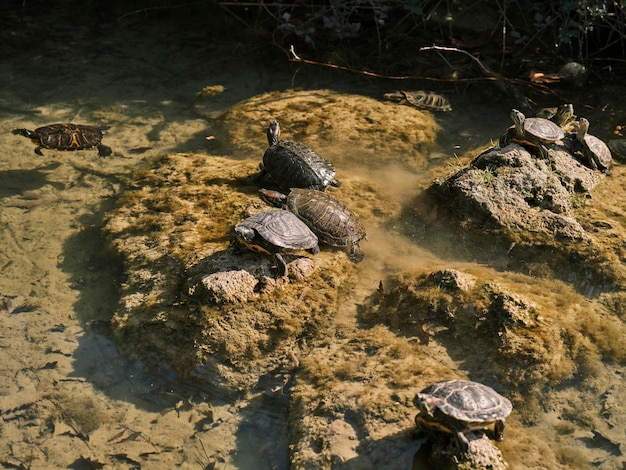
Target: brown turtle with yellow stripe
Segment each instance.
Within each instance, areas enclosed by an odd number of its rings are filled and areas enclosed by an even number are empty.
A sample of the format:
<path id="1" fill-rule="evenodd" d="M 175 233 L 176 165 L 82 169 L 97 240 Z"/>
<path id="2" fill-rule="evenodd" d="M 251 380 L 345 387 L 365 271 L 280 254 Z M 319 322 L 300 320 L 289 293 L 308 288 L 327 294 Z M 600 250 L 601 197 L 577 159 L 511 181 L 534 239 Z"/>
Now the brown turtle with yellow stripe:
<path id="1" fill-rule="evenodd" d="M 30 139 L 36 144 L 35 153 L 42 156 L 41 148 L 70 151 L 97 148 L 99 157 L 106 157 L 112 153 L 111 148 L 100 143 L 103 136 L 102 131 L 108 129 L 106 128 L 85 125 L 68 123 L 58 123 L 37 128 L 34 131 L 22 128 L 13 130 L 13 134 L 21 135 Z"/>

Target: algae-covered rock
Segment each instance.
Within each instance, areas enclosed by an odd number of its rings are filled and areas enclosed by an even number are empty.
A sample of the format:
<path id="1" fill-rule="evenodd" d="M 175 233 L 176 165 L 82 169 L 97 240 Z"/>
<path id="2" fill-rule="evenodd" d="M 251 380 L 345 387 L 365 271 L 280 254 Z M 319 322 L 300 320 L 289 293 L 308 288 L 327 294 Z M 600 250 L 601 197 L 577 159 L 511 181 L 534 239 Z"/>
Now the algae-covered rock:
<path id="1" fill-rule="evenodd" d="M 616 259 L 615 246 L 607 238 L 602 240 L 603 228 L 616 229 L 603 223 L 599 214 L 589 214 L 588 207 L 604 204 L 610 214 L 610 204 L 619 207 L 618 194 L 620 168 L 616 168 L 614 176 L 607 176 L 582 165 L 566 146 L 552 145 L 548 150 L 549 159 L 539 158 L 520 145 L 512 144 L 505 147 L 494 147 L 481 153 L 466 165 L 445 178 L 437 178 L 415 202 L 413 213 L 417 218 L 416 230 L 438 249 L 442 249 L 444 239 L 451 250 L 469 249 L 490 243 L 488 257 L 502 259 L 503 268 L 541 276 L 556 276 L 585 290 L 590 288 L 596 291 L 609 290 L 626 285 L 626 272 L 621 262 Z M 457 223 L 461 229 L 452 235 L 448 228 L 450 223 Z M 481 256 L 481 250 L 476 250 L 471 256 Z"/>
<path id="2" fill-rule="evenodd" d="M 287 256 L 289 278 L 275 278 L 272 257 L 247 250 L 239 252 L 232 247 L 233 227 L 252 214 L 268 209 L 257 193 L 259 187 L 247 177 L 256 172 L 267 145 L 265 131 L 270 119 L 280 119 L 284 136 L 330 152 L 343 186 L 331 189 L 365 224 L 397 216 L 401 209 L 398 197 L 391 197 L 381 181 L 392 172 L 373 180 L 353 171 L 357 166 L 381 168 L 396 165 L 422 169 L 427 161 L 421 150 L 433 142 L 438 126 L 428 113 L 355 95 L 344 95 L 326 90 L 291 91 L 262 94 L 235 105 L 214 121 L 217 136 L 207 146 L 221 145 L 232 157 L 197 154 L 173 154 L 161 157 L 134 173 L 132 181 L 106 222 L 105 232 L 124 260 L 127 277 L 122 289 L 121 305 L 113 319 L 114 334 L 124 349 L 153 365 L 172 368 L 184 377 L 201 376 L 204 380 L 237 389 L 249 386 L 271 370 L 289 369 L 293 358 L 307 353 L 311 339 L 328 331 L 341 296 L 348 296 L 356 281 L 357 266 L 351 262 L 346 252 L 326 245 L 314 256 Z M 196 102 L 196 109 L 202 113 L 202 102 Z M 385 150 L 398 145 L 395 151 Z"/>
<path id="3" fill-rule="evenodd" d="M 592 189 L 595 183 L 594 172 L 583 166 L 571 157 L 553 160 L 555 165 L 563 161 L 562 167 L 552 168 L 547 161 L 539 159 L 517 144 L 512 144 L 504 148 L 495 148 L 480 155 L 469 165 L 444 181 L 437 181 L 430 190 L 435 193 L 457 212 L 471 218 L 473 224 L 480 225 L 486 224 L 492 228 L 503 230 L 508 229 L 523 231 L 527 233 L 550 234 L 562 239 L 581 241 L 586 240 L 586 234 L 583 228 L 571 215 L 570 188 L 582 188 L 586 191 Z M 568 175 L 566 185 L 559 177 L 559 172 Z M 561 150 L 550 150 L 554 153 L 561 153 Z"/>
<path id="4" fill-rule="evenodd" d="M 290 278 L 277 279 L 271 269 L 272 257 L 250 251 L 238 252 L 231 247 L 233 226 L 247 216 L 266 207 L 256 194 L 256 188 L 239 179 L 255 164 L 201 155 L 176 154 L 161 158 L 152 167 L 139 171 L 131 187 L 121 199 L 119 208 L 109 216 L 106 230 L 112 242 L 125 259 L 127 279 L 123 287 L 122 306 L 113 319 L 113 330 L 121 345 L 134 355 L 154 365 L 170 367 L 183 376 L 214 374 L 213 381 L 224 380 L 223 386 L 241 387 L 258 380 L 259 371 L 276 368 L 294 349 L 296 340 L 328 327 L 338 290 L 352 285 L 349 273 L 355 266 L 342 251 L 329 251 L 316 255 L 316 259 L 289 257 Z M 327 273 L 322 277 L 317 274 L 321 269 Z M 257 373 L 245 375 L 255 368 Z"/>
<path id="5" fill-rule="evenodd" d="M 230 142 L 236 150 L 237 155 L 249 158 L 256 156 L 260 160 L 267 145 L 265 134 L 269 122 L 276 118 L 281 124 L 281 138 L 299 141 L 319 152 L 321 156 L 333 163 L 337 169 L 337 178 L 342 181 L 341 168 L 347 165 L 377 168 L 393 163 L 399 163 L 412 168 L 425 168 L 427 159 L 422 158 L 422 152 L 434 143 L 439 127 L 428 113 L 412 108 L 357 95 L 342 94 L 328 90 L 289 91 L 264 93 L 241 102 L 229 109 L 219 120 Z"/>

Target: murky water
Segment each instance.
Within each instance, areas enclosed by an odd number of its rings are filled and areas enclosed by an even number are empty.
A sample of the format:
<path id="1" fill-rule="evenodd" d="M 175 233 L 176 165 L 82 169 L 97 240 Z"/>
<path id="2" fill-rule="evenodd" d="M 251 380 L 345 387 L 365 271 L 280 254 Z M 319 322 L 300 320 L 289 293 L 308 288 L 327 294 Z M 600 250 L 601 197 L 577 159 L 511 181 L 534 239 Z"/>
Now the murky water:
<path id="1" fill-rule="evenodd" d="M 191 21 L 195 13 L 175 12 L 175 21 L 156 14 L 106 16 L 99 24 L 83 24 L 73 16 L 46 17 L 27 8 L 11 11 L 4 26 L 0 75 L 0 264 L 2 275 L 0 282 L 0 366 L 4 379 L 0 385 L 0 463 L 11 468 L 98 468 L 103 462 L 114 462 L 121 468 L 285 468 L 289 467 L 288 406 L 280 397 L 261 395 L 247 402 L 181 382 L 165 368 L 161 375 L 118 353 L 108 334 L 108 323 L 118 306 L 120 287 L 125 279 L 118 256 L 106 247 L 101 232 L 103 215 L 112 209 L 135 168 L 161 155 L 177 152 L 229 154 L 229 142 L 216 134 L 216 143 L 206 139 L 218 129 L 211 120 L 240 101 L 271 90 L 328 88 L 378 97 L 396 85 L 305 67 L 290 66 L 279 56 L 240 49 L 236 42 L 213 37 L 201 21 Z M 436 145 L 428 153 L 428 166 L 418 170 L 399 165 L 374 168 L 341 157 L 345 149 L 328 149 L 328 159 L 342 162 L 342 171 L 385 187 L 398 207 L 415 197 L 432 176 L 429 172 L 498 136 L 511 103 L 456 95 L 454 112 L 436 117 L 442 128 Z M 352 299 L 361 299 L 376 290 L 379 281 L 393 272 L 427 266 L 441 266 L 448 253 L 436 253 L 407 236 L 403 227 L 369 225 L 366 253 L 354 294 L 337 308 L 337 328 L 355 322 L 356 306 Z M 550 432 L 559 434 L 559 447 L 550 451 L 549 461 L 559 461 L 564 468 L 610 468 L 619 461 L 624 443 L 596 432 L 581 419 L 562 424 L 557 411 L 548 410 L 540 431 L 550 441 Z M 9 132 L 13 129 L 68 121 L 109 125 L 103 142 L 113 148 L 113 156 L 100 160 L 95 150 L 69 153 L 43 149 L 43 157 L 35 155 L 32 143 Z M 534 468 L 541 468 L 537 455 L 547 451 L 533 440 L 517 447 L 510 442 L 528 432 L 521 430 L 524 419 L 513 416 L 502 449 L 520 463 L 524 453 L 533 454 Z M 609 363 L 616 382 L 606 381 L 607 370 L 595 375 L 607 388 L 614 426 L 621 430 L 625 417 L 619 401 L 609 398 L 623 392 L 623 368 Z M 208 104 L 197 105 L 199 91 L 220 84 L 226 90 Z M 495 275 L 483 255 L 478 266 L 470 263 L 467 267 L 487 277 Z M 571 397 L 570 413 L 587 402 Z M 370 468 L 355 458 L 355 468 Z M 590 451 L 575 449 L 581 441 Z"/>

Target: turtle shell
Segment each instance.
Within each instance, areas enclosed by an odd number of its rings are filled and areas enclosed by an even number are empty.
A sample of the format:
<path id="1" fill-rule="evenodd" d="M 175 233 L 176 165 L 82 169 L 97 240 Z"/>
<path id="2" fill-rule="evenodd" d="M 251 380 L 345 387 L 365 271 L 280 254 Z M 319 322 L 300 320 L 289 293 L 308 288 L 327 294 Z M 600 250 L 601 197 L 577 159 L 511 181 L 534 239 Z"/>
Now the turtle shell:
<path id="1" fill-rule="evenodd" d="M 339 186 L 339 182 L 334 179 L 336 171 L 333 165 L 318 154 L 314 150 L 299 142 L 288 140 L 277 140 L 280 133 L 280 128 L 277 121 L 273 121 L 268 130 L 268 139 L 270 146 L 265 152 L 263 158 L 263 168 L 272 178 L 277 185 L 284 189 L 299 188 L 317 189 L 322 190 L 328 185 Z"/>
<path id="2" fill-rule="evenodd" d="M 344 246 L 355 245 L 366 236 L 365 230 L 356 216 L 345 204 L 322 191 L 302 189 L 293 189 L 289 194 L 286 201 L 287 209 L 303 220 L 322 242 L 336 246 Z"/>
<path id="3" fill-rule="evenodd" d="M 249 217 L 235 227 L 235 237 L 246 246 L 251 249 L 268 253 L 293 252 L 304 250 L 318 251 L 318 238 L 309 228 L 309 227 L 296 216 L 290 212 L 282 210 L 268 210 Z"/>
<path id="4" fill-rule="evenodd" d="M 27 129 L 15 129 L 12 133 L 22 135 L 30 139 L 39 146 L 34 151 L 41 156 L 41 148 L 72 151 L 77 150 L 89 149 L 94 147 L 98 148 L 100 156 L 107 156 L 111 154 L 111 149 L 101 144 L 102 136 L 102 128 L 86 125 L 67 123 L 61 123 L 44 126 L 31 131 Z"/>
<path id="5" fill-rule="evenodd" d="M 408 104 L 419 109 L 425 109 L 435 111 L 447 112 L 453 110 L 447 98 L 437 93 L 420 90 L 410 91 L 399 90 L 394 92 L 386 93 L 383 96 L 387 99 L 405 104 Z"/>
<path id="6" fill-rule="evenodd" d="M 579 124 L 579 129 L 578 131 L 580 135 L 578 140 L 582 140 L 583 152 L 588 159 L 591 166 L 595 166 L 595 169 L 606 172 L 612 167 L 612 157 L 611 152 L 607 145 L 599 138 L 593 135 L 587 133 L 589 123 L 587 119 L 581 117 Z"/>
<path id="7" fill-rule="evenodd" d="M 564 138 L 565 134 L 562 128 L 555 123 L 547 119 L 541 118 L 526 118 L 523 113 L 514 109 L 511 114 L 517 133 L 517 137 L 532 144 L 542 143 L 546 144 L 555 142 Z"/>
<path id="8" fill-rule="evenodd" d="M 446 380 L 430 385 L 415 396 L 415 404 L 422 409 L 424 402 L 431 413 L 421 412 L 417 417 L 439 429 L 447 432 L 466 431 L 488 427 L 498 421 L 502 421 L 512 412 L 512 405 L 510 401 L 491 388 L 478 382 L 463 380 Z"/>

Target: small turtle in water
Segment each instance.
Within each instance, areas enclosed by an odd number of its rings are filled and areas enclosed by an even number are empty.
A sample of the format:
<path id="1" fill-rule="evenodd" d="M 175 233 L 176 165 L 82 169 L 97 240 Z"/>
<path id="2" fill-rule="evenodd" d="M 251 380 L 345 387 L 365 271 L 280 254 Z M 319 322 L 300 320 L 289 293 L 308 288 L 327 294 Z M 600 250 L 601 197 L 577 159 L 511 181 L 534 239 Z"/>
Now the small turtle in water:
<path id="1" fill-rule="evenodd" d="M 540 154 L 544 158 L 548 159 L 548 153 L 547 144 L 551 144 L 563 139 L 566 136 L 564 130 L 557 124 L 545 118 L 528 118 L 519 110 L 513 109 L 511 112 L 511 118 L 514 123 L 500 139 L 500 146 L 503 147 L 513 142 L 525 146 L 533 147 L 538 149 Z"/>
<path id="2" fill-rule="evenodd" d="M 319 253 L 318 238 L 305 223 L 289 211 L 281 210 L 269 210 L 248 217 L 242 222 L 234 227 L 235 240 L 249 249 L 255 251 L 273 255 L 278 264 L 278 274 L 282 277 L 286 275 L 287 269 L 282 253 L 295 253 L 305 250 L 313 254 Z"/>
<path id="3" fill-rule="evenodd" d="M 463 380 L 447 380 L 438 382 L 427 387 L 415 396 L 413 401 L 420 411 L 415 418 L 416 426 L 423 431 L 432 430 L 448 433 L 454 435 L 461 451 L 465 453 L 469 448 L 469 443 L 464 432 L 494 428 L 494 436 L 497 441 L 502 441 L 505 424 L 505 418 L 512 412 L 512 405 L 510 401 L 491 388 L 478 382 Z"/>
<path id="4" fill-rule="evenodd" d="M 279 140 L 280 128 L 278 121 L 273 120 L 270 124 L 267 133 L 269 148 L 264 152 L 263 161 L 260 173 L 252 177 L 252 181 L 261 180 L 267 175 L 280 187 L 286 190 L 293 188 L 302 188 L 323 190 L 327 185 L 340 186 L 340 182 L 335 179 L 335 169 L 331 163 L 327 161 L 310 148 L 301 143 L 290 140 Z"/>
<path id="5" fill-rule="evenodd" d="M 402 104 L 407 104 L 420 109 L 425 109 L 429 110 L 447 112 L 453 110 L 447 98 L 439 94 L 432 92 L 427 92 L 422 90 L 410 91 L 399 90 L 382 95 L 387 99 Z"/>
<path id="6" fill-rule="evenodd" d="M 333 246 L 350 247 L 350 258 L 355 262 L 361 262 L 365 256 L 359 245 L 360 240 L 364 239 L 366 235 L 364 228 L 354 213 L 343 203 L 323 191 L 293 188 L 287 196 L 277 191 L 263 189 L 259 190 L 261 198 L 273 206 L 285 208 L 293 213 L 309 226 L 309 227 L 321 241 Z"/>
<path id="7" fill-rule="evenodd" d="M 99 156 L 104 157 L 109 156 L 112 152 L 111 148 L 100 143 L 103 136 L 102 131 L 108 129 L 108 127 L 97 127 L 85 125 L 66 123 L 61 124 L 53 124 L 37 128 L 33 131 L 23 128 L 12 130 L 13 134 L 21 135 L 30 139 L 36 144 L 35 153 L 42 156 L 41 148 L 72 151 L 87 149 L 97 147 Z"/>
<path id="8" fill-rule="evenodd" d="M 583 160 L 591 169 L 600 171 L 607 175 L 611 175 L 612 161 L 612 157 L 611 152 L 606 144 L 596 136 L 588 134 L 589 122 L 586 118 L 581 118 L 578 122 L 578 127 L 575 139 L 568 139 L 573 154 L 583 154 Z"/>

